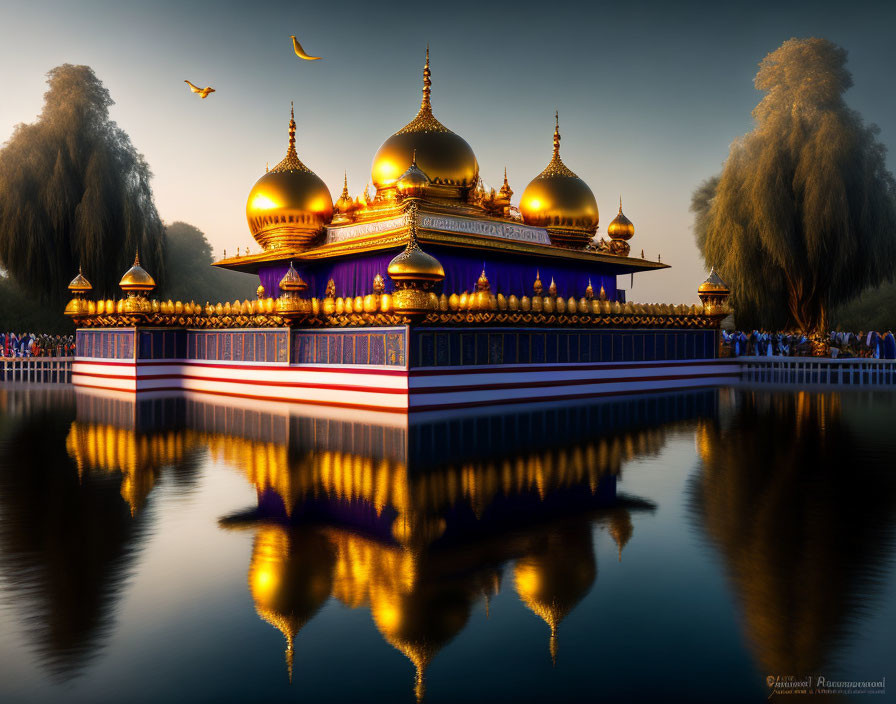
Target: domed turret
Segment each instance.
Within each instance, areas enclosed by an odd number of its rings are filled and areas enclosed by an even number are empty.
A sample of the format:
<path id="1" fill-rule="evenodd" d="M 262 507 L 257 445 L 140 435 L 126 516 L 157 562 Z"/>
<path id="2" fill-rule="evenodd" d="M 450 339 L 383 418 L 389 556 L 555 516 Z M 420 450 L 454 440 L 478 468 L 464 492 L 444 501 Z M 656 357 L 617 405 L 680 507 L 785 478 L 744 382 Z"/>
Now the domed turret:
<path id="1" fill-rule="evenodd" d="M 599 220 L 599 213 L 595 197 L 589 186 L 563 163 L 559 153 L 560 139 L 558 115 L 555 122 L 553 158 L 543 172 L 530 182 L 523 193 L 520 203 L 520 211 L 525 223 L 548 229 L 552 244 L 578 248 L 584 247 L 594 236 Z"/>
<path id="2" fill-rule="evenodd" d="M 433 114 L 430 97 L 431 85 L 429 62 L 429 52 L 427 47 L 426 60 L 423 72 L 424 80 L 422 104 L 416 118 L 385 141 L 375 155 L 372 167 L 372 181 L 378 192 L 386 192 L 396 187 L 396 183 L 407 170 L 415 154 L 418 167 L 431 181 L 430 192 L 438 197 L 460 199 L 465 195 L 466 190 L 477 182 L 479 170 L 478 163 L 472 149 L 466 141 L 440 123 Z"/>
<path id="3" fill-rule="evenodd" d="M 726 311 L 726 305 L 731 293 L 730 289 L 713 268 L 706 280 L 698 286 L 698 296 L 703 304 L 705 313 L 710 315 L 715 314 L 724 314 Z"/>
<path id="4" fill-rule="evenodd" d="M 411 166 L 400 176 L 396 184 L 397 190 L 403 197 L 420 198 L 424 196 L 426 189 L 431 183 L 431 179 L 418 167 L 416 159 L 416 150 L 414 150 Z"/>
<path id="5" fill-rule="evenodd" d="M 285 158 L 257 181 L 250 192 L 247 203 L 247 218 L 251 234 L 265 250 L 277 248 L 305 249 L 331 220 L 333 213 L 333 203 L 331 195 L 325 183 L 299 160 L 295 147 L 296 125 L 292 109 L 289 127 L 289 146 Z"/>
<path id="6" fill-rule="evenodd" d="M 620 196 L 620 201 L 618 214 L 607 227 L 607 235 L 613 239 L 629 240 L 634 236 L 635 230 L 633 223 L 625 216 L 622 210 L 622 200 Z"/>
<path id="7" fill-rule="evenodd" d="M 153 290 L 156 284 L 153 278 L 140 264 L 139 258 L 139 254 L 137 251 L 132 267 L 126 271 L 119 283 L 120 288 L 130 295 L 149 292 Z"/>

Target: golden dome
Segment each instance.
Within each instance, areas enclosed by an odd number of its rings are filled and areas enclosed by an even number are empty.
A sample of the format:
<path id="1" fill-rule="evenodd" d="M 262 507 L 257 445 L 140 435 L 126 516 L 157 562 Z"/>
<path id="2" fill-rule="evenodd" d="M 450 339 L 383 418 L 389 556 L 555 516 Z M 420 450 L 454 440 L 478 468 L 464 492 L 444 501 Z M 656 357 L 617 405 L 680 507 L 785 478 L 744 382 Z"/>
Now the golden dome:
<path id="1" fill-rule="evenodd" d="M 298 248 L 308 246 L 318 233 L 331 221 L 333 213 L 333 201 L 326 184 L 300 161 L 295 150 L 295 135 L 296 125 L 292 109 L 289 127 L 289 146 L 285 158 L 256 182 L 249 194 L 246 211 L 250 232 L 264 250 L 283 247 Z"/>
<path id="2" fill-rule="evenodd" d="M 92 286 L 88 280 L 84 277 L 80 265 L 79 267 L 79 271 L 75 278 L 68 284 L 68 289 L 74 293 L 85 292 L 92 290 Z"/>
<path id="3" fill-rule="evenodd" d="M 427 47 L 426 60 L 423 72 L 424 80 L 423 97 L 420 109 L 416 117 L 382 144 L 375 155 L 372 167 L 372 181 L 377 190 L 393 187 L 411 164 L 415 151 L 417 165 L 429 178 L 437 194 L 443 197 L 460 198 L 463 194 L 462 190 L 473 186 L 478 179 L 479 167 L 472 149 L 466 141 L 440 123 L 433 115 L 430 97 L 431 85 L 429 62 L 429 52 Z"/>
<path id="4" fill-rule="evenodd" d="M 139 258 L 139 254 L 136 252 L 134 262 L 131 268 L 124 274 L 119 283 L 120 288 L 127 292 L 148 292 L 152 290 L 156 284 L 152 276 L 140 266 Z"/>
<path id="5" fill-rule="evenodd" d="M 524 223 L 549 229 L 552 243 L 561 245 L 582 247 L 589 242 L 594 235 L 599 221 L 598 207 L 593 193 L 586 183 L 563 164 L 559 152 L 560 138 L 558 117 L 554 134 L 553 157 L 544 171 L 529 183 L 522 195 L 520 209 Z"/>
<path id="6" fill-rule="evenodd" d="M 427 187 L 431 184 L 431 179 L 418 167 L 416 159 L 416 148 L 413 153 L 411 165 L 408 168 L 399 178 L 396 184 L 398 191 L 403 195 L 407 197 L 422 197 Z"/>
<path id="7" fill-rule="evenodd" d="M 713 267 L 710 273 L 706 280 L 698 287 L 698 293 L 715 293 L 730 294 L 730 289 L 715 271 Z"/>
<path id="8" fill-rule="evenodd" d="M 406 248 L 392 259 L 387 269 L 387 273 L 394 282 L 441 282 L 445 277 L 444 269 L 437 259 L 421 250 L 418 244 L 416 236 L 416 206 L 412 206 L 410 213 L 410 236 Z"/>
<path id="9" fill-rule="evenodd" d="M 635 230 L 633 223 L 622 213 L 622 200 L 620 196 L 619 212 L 607 227 L 607 235 L 613 239 L 618 239 L 627 240 L 634 236 Z"/>

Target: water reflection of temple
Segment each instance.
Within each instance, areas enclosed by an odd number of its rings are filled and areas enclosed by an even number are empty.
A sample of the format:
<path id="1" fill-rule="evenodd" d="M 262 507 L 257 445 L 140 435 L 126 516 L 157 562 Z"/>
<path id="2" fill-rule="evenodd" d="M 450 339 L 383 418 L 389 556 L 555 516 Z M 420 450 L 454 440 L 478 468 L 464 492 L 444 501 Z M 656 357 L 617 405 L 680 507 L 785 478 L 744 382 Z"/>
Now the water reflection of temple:
<path id="1" fill-rule="evenodd" d="M 579 409 L 546 409 L 509 417 L 433 420 L 403 428 L 349 428 L 331 421 L 300 419 L 291 431 L 304 442 L 277 448 L 267 437 L 257 439 L 210 436 L 204 439 L 217 457 L 241 469 L 257 491 L 257 506 L 221 519 L 225 528 L 245 527 L 256 531 L 248 581 L 258 614 L 285 634 L 288 669 L 292 677 L 294 643 L 301 629 L 332 596 L 349 608 L 366 608 L 383 638 L 406 656 L 415 667 L 415 694 L 423 696 L 425 670 L 436 654 L 468 625 L 474 603 L 498 592 L 507 568 L 517 597 L 548 626 L 550 656 L 557 658 L 559 624 L 592 589 L 598 572 L 592 536 L 596 527 L 604 527 L 616 542 L 619 555 L 634 532 L 632 514 L 653 508 L 652 503 L 617 493 L 617 483 L 624 461 L 660 451 L 670 426 L 684 417 L 713 412 L 714 391 L 680 397 L 653 398 Z"/>
<path id="2" fill-rule="evenodd" d="M 739 394 L 724 392 L 719 418 L 701 421 L 695 438 L 702 468 L 692 488 L 693 515 L 724 557 L 734 589 L 742 605 L 744 631 L 763 677 L 769 673 L 785 674 L 816 673 L 835 664 L 839 648 L 857 629 L 864 609 L 882 590 L 882 576 L 893 556 L 896 507 L 896 476 L 889 461 L 857 461 L 857 457 L 882 453 L 881 444 L 892 431 L 896 403 L 878 398 L 872 407 L 870 396 L 829 393 L 745 391 Z"/>

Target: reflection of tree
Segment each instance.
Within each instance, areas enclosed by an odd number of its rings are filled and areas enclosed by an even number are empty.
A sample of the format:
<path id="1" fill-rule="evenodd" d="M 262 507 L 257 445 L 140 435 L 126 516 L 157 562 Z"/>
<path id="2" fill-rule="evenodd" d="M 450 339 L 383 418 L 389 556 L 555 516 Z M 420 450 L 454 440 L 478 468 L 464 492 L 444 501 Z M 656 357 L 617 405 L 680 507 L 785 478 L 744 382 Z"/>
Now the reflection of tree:
<path id="1" fill-rule="evenodd" d="M 198 472 L 197 449 L 190 437 L 172 431 L 144 433 L 110 424 L 75 420 L 74 395 L 69 391 L 29 390 L 0 393 L 0 569 L 41 658 L 52 672 L 63 679 L 77 675 L 99 648 L 110 627 L 113 608 L 144 532 L 144 505 L 163 469 L 181 489 L 193 485 Z M 90 410 L 80 405 L 77 416 Z"/>
<path id="2" fill-rule="evenodd" d="M 35 409 L 21 417 L 7 417 L 0 441 L 0 570 L 38 652 L 53 673 L 63 679 L 76 675 L 95 653 L 109 629 L 112 607 L 118 596 L 142 531 L 139 518 L 133 521 L 127 503 L 121 499 L 118 479 L 90 473 L 79 478 L 77 467 L 66 451 L 66 439 L 74 414 L 70 407 L 58 404 L 52 409 Z"/>
<path id="3" fill-rule="evenodd" d="M 693 511 L 724 555 L 743 607 L 746 633 L 760 663 L 772 674 L 807 674 L 829 663 L 839 642 L 847 635 L 867 597 L 879 590 L 879 581 L 893 546 L 892 520 L 896 506 L 896 477 L 889 462 L 863 456 L 856 435 L 843 420 L 839 396 L 835 394 L 745 394 L 729 425 L 702 424 L 696 440 L 703 465 L 693 493 Z"/>

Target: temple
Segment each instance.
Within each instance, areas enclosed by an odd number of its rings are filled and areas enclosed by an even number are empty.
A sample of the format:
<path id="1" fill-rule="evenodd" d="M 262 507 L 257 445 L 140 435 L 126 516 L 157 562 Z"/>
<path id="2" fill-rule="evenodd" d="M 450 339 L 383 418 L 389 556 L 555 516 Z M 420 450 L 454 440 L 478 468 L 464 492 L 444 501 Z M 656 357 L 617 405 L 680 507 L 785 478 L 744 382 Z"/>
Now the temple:
<path id="1" fill-rule="evenodd" d="M 81 272 L 70 285 L 73 297 L 66 310 L 79 328 L 73 378 L 75 385 L 134 391 L 188 389 L 202 392 L 401 411 L 598 395 L 714 382 L 737 371 L 718 357 L 718 324 L 728 313 L 728 289 L 715 273 L 700 287 L 701 306 L 630 303 L 616 277 L 666 268 L 663 263 L 632 255 L 630 242 L 636 230 L 621 208 L 606 229 L 607 238 L 598 237 L 599 211 L 593 192 L 561 159 L 559 116 L 555 116 L 552 153 L 546 168 L 528 183 L 516 207 L 506 171 L 500 189 L 486 188 L 471 145 L 440 122 L 433 114 L 429 54 L 427 49 L 421 106 L 415 117 L 383 143 L 374 156 L 370 183 L 359 196 L 350 195 L 347 176 L 336 202 L 324 182 L 297 156 L 295 114 L 290 115 L 287 155 L 254 184 L 247 201 L 248 226 L 261 251 L 222 258 L 214 265 L 258 275 L 257 300 L 210 303 L 149 300 L 155 282 L 136 260 L 121 282 L 126 299 L 89 301 L 90 284 Z"/>

